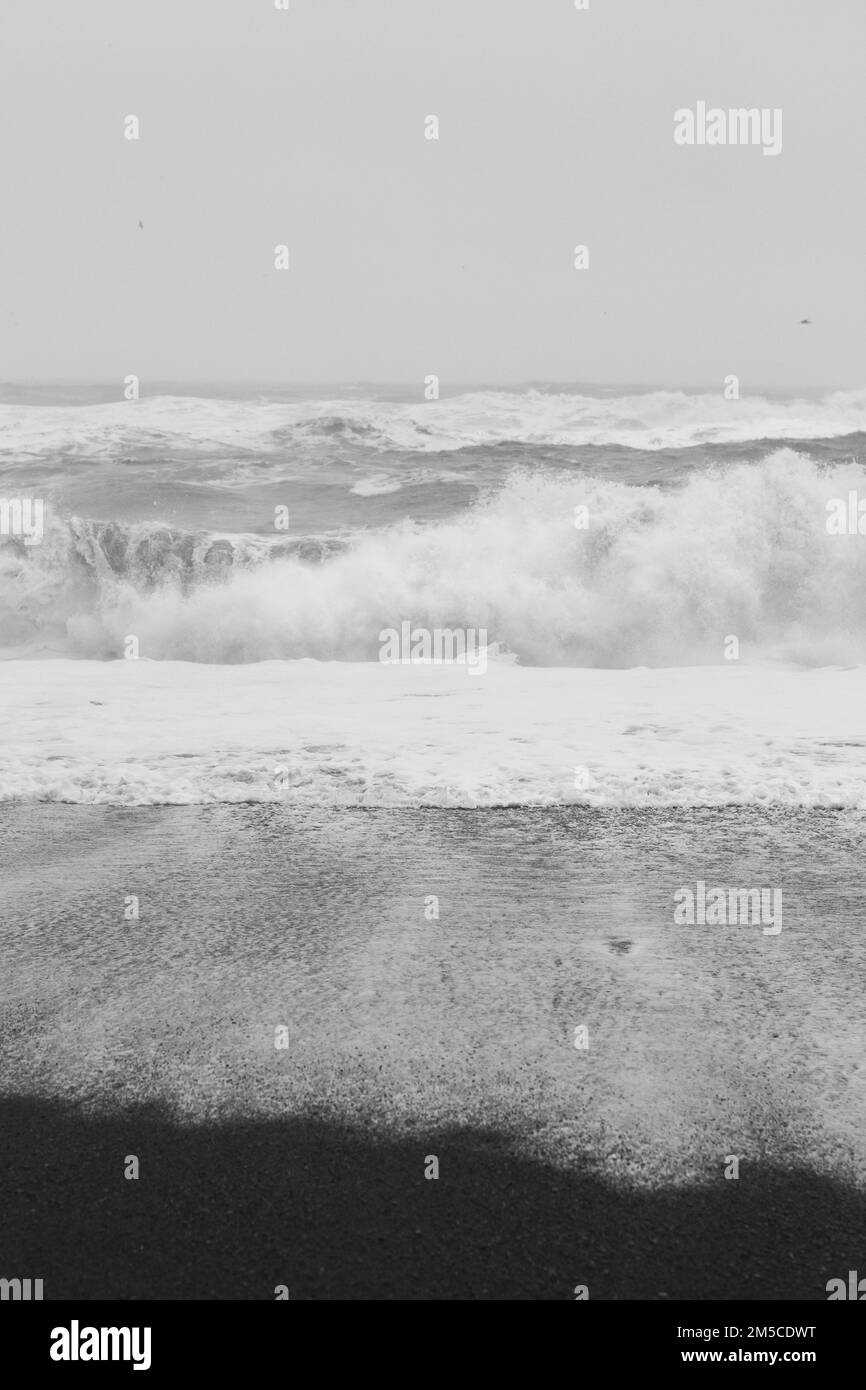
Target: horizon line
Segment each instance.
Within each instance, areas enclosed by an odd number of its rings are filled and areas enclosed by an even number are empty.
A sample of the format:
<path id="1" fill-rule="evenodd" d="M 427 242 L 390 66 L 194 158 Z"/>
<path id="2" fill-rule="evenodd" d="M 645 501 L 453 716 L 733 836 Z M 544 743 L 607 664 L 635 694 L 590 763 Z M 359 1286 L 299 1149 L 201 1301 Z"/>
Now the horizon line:
<path id="1" fill-rule="evenodd" d="M 527 377 L 496 381 L 480 377 L 452 378 L 444 387 L 445 393 L 470 387 L 501 391 L 542 387 L 612 389 L 650 391 L 702 391 L 713 395 L 720 389 L 718 380 L 669 382 L 600 380 L 542 377 Z M 280 378 L 233 376 L 151 376 L 139 377 L 158 385 L 270 387 L 284 389 L 307 387 L 395 387 L 406 390 L 423 387 L 423 378 Z M 115 387 L 123 378 L 46 376 L 42 377 L 1 377 L 0 387 Z M 836 383 L 789 383 L 774 384 L 755 382 L 744 394 L 767 392 L 825 392 L 857 390 L 862 386 Z"/>

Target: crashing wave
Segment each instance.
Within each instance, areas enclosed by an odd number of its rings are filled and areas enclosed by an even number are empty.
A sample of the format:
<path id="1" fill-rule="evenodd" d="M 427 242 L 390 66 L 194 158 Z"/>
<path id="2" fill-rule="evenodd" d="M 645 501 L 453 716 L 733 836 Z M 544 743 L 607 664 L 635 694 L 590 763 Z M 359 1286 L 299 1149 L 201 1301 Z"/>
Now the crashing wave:
<path id="1" fill-rule="evenodd" d="M 187 533 L 160 526 L 55 520 L 41 545 L 0 544 L 0 646 L 94 657 L 119 656 L 126 634 L 137 634 L 142 653 L 160 661 L 245 662 L 306 657 L 339 661 L 377 661 L 380 631 L 407 620 L 426 628 L 480 628 L 524 664 L 597 667 L 676 666 L 717 660 L 725 638 L 736 636 L 741 661 L 781 658 L 811 664 L 866 660 L 866 545 L 860 535 L 828 535 L 826 502 L 864 484 L 863 469 L 853 464 L 824 469 L 801 454 L 781 449 L 759 462 L 691 475 L 679 489 L 639 486 L 583 477 L 515 471 L 501 488 L 451 520 L 423 526 L 409 521 L 346 542 Z M 586 528 L 575 527 L 576 508 L 586 508 Z"/>

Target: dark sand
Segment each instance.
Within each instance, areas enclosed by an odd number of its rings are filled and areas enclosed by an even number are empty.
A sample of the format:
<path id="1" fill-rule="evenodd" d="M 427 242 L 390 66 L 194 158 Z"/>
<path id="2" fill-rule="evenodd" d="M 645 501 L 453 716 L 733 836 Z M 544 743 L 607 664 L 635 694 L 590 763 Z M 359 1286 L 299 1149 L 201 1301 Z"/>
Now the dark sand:
<path id="1" fill-rule="evenodd" d="M 89 1120 L 58 1103 L 13 1100 L 0 1105 L 4 1271 L 45 1278 L 45 1298 L 272 1299 L 277 1285 L 286 1284 L 293 1299 L 572 1299 L 575 1285 L 587 1284 L 592 1299 L 824 1299 L 826 1277 L 861 1266 L 866 1239 L 866 1206 L 861 1195 L 824 1177 L 763 1166 L 747 1181 L 676 1193 L 620 1192 L 589 1173 L 553 1169 L 509 1155 L 506 1135 L 468 1130 L 439 1135 L 431 1146 L 444 1158 L 440 1181 L 423 1180 L 423 1144 L 371 1139 L 316 1118 L 185 1128 L 146 1108 Z M 124 1182 L 118 1158 L 132 1150 L 142 1155 L 142 1180 Z"/>
<path id="2" fill-rule="evenodd" d="M 46 1298 L 271 1298 L 280 1283 L 296 1298 L 567 1298 L 587 1283 L 591 1298 L 826 1299 L 825 1282 L 862 1266 L 866 1239 L 864 1184 L 863 982 L 866 873 L 861 867 L 862 819 L 831 812 L 336 812 L 316 818 L 273 807 L 146 809 L 5 806 L 0 812 L 0 922 L 4 980 L 0 1072 L 0 1275 L 44 1278 Z M 766 938 L 757 927 L 674 927 L 673 891 L 696 880 L 783 888 L 784 930 Z M 140 921 L 123 921 L 124 895 L 140 895 Z M 740 1179 L 723 1178 L 729 1154 L 741 1155 Z M 140 1179 L 123 1179 L 127 1154 L 139 1156 Z M 589 1026 L 589 1050 L 574 1049 L 573 1028 Z M 289 1049 L 274 1050 L 274 1026 L 289 1028 Z M 424 1180 L 425 1157 L 439 1157 L 440 1179 Z M 439 921 L 424 918 L 427 895 L 439 895 Z"/>

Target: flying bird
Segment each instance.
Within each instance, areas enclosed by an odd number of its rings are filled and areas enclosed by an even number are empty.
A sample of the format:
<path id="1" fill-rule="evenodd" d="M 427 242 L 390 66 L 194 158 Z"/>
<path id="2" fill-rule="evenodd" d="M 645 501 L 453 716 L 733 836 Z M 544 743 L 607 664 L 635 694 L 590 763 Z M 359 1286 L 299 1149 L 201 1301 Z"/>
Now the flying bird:
<path id="1" fill-rule="evenodd" d="M 811 319 L 805 318 L 799 321 L 801 325 L 807 325 L 812 323 Z"/>
<path id="2" fill-rule="evenodd" d="M 140 219 L 138 222 L 138 227 L 143 230 L 143 223 Z"/>

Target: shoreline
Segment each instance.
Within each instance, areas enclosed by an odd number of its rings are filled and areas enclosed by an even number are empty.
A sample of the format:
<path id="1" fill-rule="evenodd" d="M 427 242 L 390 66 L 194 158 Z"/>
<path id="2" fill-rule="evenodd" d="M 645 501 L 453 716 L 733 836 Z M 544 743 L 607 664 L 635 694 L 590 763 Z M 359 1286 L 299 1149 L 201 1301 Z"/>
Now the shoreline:
<path id="1" fill-rule="evenodd" d="M 16 732 L 14 745 L 0 751 L 0 801 L 114 805 L 297 804 L 312 812 L 319 807 L 688 806 L 717 805 L 841 806 L 866 810 L 866 744 L 862 737 L 862 711 L 866 704 L 866 668 L 720 664 L 694 667 L 615 669 L 522 666 L 492 660 L 483 676 L 461 666 L 385 665 L 375 662 L 278 661 L 222 666 L 176 661 L 8 661 L 1 666 L 0 719 Z"/>

